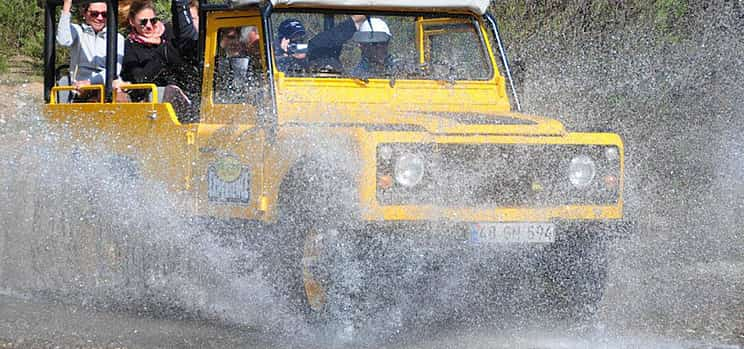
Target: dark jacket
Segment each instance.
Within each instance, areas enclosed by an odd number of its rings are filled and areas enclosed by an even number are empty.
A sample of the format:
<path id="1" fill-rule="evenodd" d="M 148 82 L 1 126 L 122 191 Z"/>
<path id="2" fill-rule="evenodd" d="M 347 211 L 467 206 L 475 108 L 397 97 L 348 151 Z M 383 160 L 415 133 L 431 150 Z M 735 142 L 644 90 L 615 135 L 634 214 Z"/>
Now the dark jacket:
<path id="1" fill-rule="evenodd" d="M 349 19 L 326 31 L 319 33 L 308 42 L 308 48 L 307 57 L 301 61 L 290 56 L 282 56 L 285 54 L 279 45 L 280 39 L 276 45 L 276 57 L 278 70 L 283 71 L 321 67 L 329 66 L 341 73 L 342 68 L 340 57 L 344 43 L 351 39 L 354 34 L 357 30 L 356 25 L 352 19 Z"/>
<path id="2" fill-rule="evenodd" d="M 179 70 L 181 75 L 180 79 L 182 80 L 180 86 L 193 103 L 195 103 L 193 113 L 198 109 L 199 98 L 201 85 L 200 56 L 198 49 L 198 44 L 199 34 L 193 23 L 189 9 L 189 0 L 173 0 L 171 3 L 172 25 L 173 30 L 171 40 L 180 53 L 183 63 Z"/>
<path id="3" fill-rule="evenodd" d="M 179 50 L 184 60 L 190 63 L 196 64 L 199 60 L 198 49 L 199 32 L 194 28 L 189 8 L 189 1 L 185 0 L 173 0 L 171 6 L 172 24 L 174 37 L 173 38 L 175 45 Z"/>
<path id="4" fill-rule="evenodd" d="M 176 48 L 171 40 L 172 34 L 167 26 L 166 31 L 161 38 L 162 42 L 158 45 L 145 44 L 136 42 L 129 38 L 125 41 L 125 52 L 122 67 L 122 71 L 121 76 L 123 80 L 133 83 L 153 83 L 158 86 L 175 85 L 182 85 L 183 81 L 180 77 L 183 63 L 180 53 Z M 147 93 L 143 91 L 132 91 L 129 96 L 135 101 L 139 101 L 143 100 L 147 97 Z"/>

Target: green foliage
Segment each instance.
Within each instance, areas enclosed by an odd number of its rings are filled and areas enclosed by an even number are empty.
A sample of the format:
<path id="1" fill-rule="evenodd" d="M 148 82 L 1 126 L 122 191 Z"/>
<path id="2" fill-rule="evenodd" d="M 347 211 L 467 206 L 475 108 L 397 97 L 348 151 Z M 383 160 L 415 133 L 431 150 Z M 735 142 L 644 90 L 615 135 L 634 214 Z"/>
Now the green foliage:
<path id="1" fill-rule="evenodd" d="M 44 44 L 44 33 L 42 30 L 32 33 L 25 37 L 21 38 L 21 50 L 20 52 L 24 55 L 32 57 L 37 57 L 41 58 L 43 56 Z"/>
<path id="2" fill-rule="evenodd" d="M 644 26 L 656 31 L 662 38 L 678 38 L 683 32 L 681 26 L 692 11 L 693 4 L 686 0 L 634 0 L 620 1 L 614 0 L 572 1 L 546 0 L 527 0 L 525 1 L 503 1 L 493 2 L 492 11 L 499 18 L 502 29 L 510 38 L 518 40 L 542 32 L 556 32 L 571 36 L 583 36 L 588 33 L 593 34 L 600 34 L 608 29 L 629 26 Z"/>
<path id="3" fill-rule="evenodd" d="M 4 55 L 0 55 L 0 74 L 6 73 L 8 70 L 8 61 L 6 56 Z"/>
<path id="4" fill-rule="evenodd" d="M 4 23 L 0 26 L 0 52 L 11 53 L 17 53 L 23 48 L 24 44 L 34 44 L 27 39 L 37 37 L 36 33 L 43 32 L 43 9 L 38 6 L 36 1 L 18 0 L 5 0 L 0 2 L 0 23 Z"/>
<path id="5" fill-rule="evenodd" d="M 680 22 L 687 13 L 689 5 L 687 0 L 656 0 L 654 3 L 654 20 L 658 30 L 665 34 L 673 34 L 676 30 Z"/>
<path id="6" fill-rule="evenodd" d="M 158 0 L 154 2 L 156 9 L 156 11 L 161 18 L 165 21 L 171 20 L 170 19 L 171 15 L 170 6 L 170 1 L 168 0 Z"/>

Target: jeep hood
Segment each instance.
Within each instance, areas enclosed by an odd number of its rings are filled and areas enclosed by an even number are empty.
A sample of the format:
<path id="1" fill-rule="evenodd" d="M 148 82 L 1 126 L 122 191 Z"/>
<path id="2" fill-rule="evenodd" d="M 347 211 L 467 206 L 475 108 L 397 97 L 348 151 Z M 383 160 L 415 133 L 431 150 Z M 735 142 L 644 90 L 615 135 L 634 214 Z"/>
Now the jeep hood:
<path id="1" fill-rule="evenodd" d="M 514 113 L 497 113 L 493 114 L 468 112 L 466 113 L 423 112 L 414 117 L 428 120 L 426 128 L 429 132 L 437 134 L 499 134 L 522 135 L 560 135 L 566 133 L 563 125 L 556 120 L 543 117 Z"/>
<path id="2" fill-rule="evenodd" d="M 325 115 L 320 118 L 323 124 L 331 124 L 362 127 L 372 131 L 416 131 L 434 134 L 524 135 L 562 135 L 567 132 L 559 121 L 553 119 L 525 114 L 505 112 L 491 113 L 477 113 L 469 112 L 461 113 L 439 112 L 428 112 L 407 112 L 376 114 L 363 114 L 357 117 L 351 123 L 348 117 L 333 115 Z M 318 123 L 319 119 L 309 120 L 301 117 L 291 122 L 305 122 Z"/>

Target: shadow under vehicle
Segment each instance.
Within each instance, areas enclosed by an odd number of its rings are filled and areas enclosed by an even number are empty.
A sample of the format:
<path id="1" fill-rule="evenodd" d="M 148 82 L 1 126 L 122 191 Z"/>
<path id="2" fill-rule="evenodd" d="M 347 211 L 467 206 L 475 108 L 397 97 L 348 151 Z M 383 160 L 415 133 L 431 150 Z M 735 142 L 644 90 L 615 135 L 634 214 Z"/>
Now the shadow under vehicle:
<path id="1" fill-rule="evenodd" d="M 485 0 L 377 1 L 373 7 L 363 0 L 237 1 L 216 4 L 201 0 L 199 48 L 200 52 L 199 91 L 191 116 L 168 102 L 158 102 L 158 85 L 123 85 L 124 90 L 145 90 L 152 97 L 143 103 L 120 102 L 113 90 L 116 36 L 108 36 L 108 77 L 105 85 L 93 86 L 101 98 L 89 103 L 65 103 L 60 95 L 71 87 L 57 86 L 54 37 L 58 0 L 46 0 L 45 114 L 50 122 L 66 126 L 72 143 L 106 148 L 121 166 L 137 176 L 154 180 L 188 199 L 183 211 L 189 216 L 250 222 L 260 225 L 266 273 L 295 310 L 311 319 L 338 319 L 353 323 L 361 305 L 384 304 L 386 285 L 378 283 L 421 251 L 449 251 L 447 259 L 517 250 L 535 260 L 535 269 L 551 286 L 547 288 L 574 314 L 590 314 L 601 299 L 607 276 L 607 239 L 631 232 L 623 213 L 624 147 L 618 134 L 570 132 L 557 120 L 521 113 L 496 21 Z M 353 38 L 344 43 L 337 63 L 279 71 L 277 29 L 283 19 L 301 19 L 310 37 L 334 28 L 359 12 L 385 20 L 393 34 L 388 49 L 400 64 L 396 69 L 362 76 L 351 73 L 362 55 Z M 251 55 L 229 57 L 224 40 L 229 33 L 257 33 Z M 224 64 L 237 64 L 249 69 L 241 81 L 223 79 Z M 482 290 L 486 297 L 497 297 L 499 288 Z M 485 265 L 483 278 L 498 278 Z M 117 27 L 116 15 L 109 15 L 108 27 Z M 110 9 L 117 9 L 116 0 L 107 0 Z"/>

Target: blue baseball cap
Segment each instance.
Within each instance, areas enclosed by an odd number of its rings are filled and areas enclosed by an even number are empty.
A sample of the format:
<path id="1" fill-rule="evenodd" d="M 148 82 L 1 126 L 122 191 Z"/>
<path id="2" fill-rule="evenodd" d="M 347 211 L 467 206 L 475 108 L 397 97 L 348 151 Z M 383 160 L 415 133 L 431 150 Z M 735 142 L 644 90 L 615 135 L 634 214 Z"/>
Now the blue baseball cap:
<path id="1" fill-rule="evenodd" d="M 278 28 L 278 33 L 279 39 L 287 38 L 292 39 L 298 38 L 304 36 L 306 33 L 305 29 L 301 22 L 297 19 L 292 18 L 282 21 Z"/>

